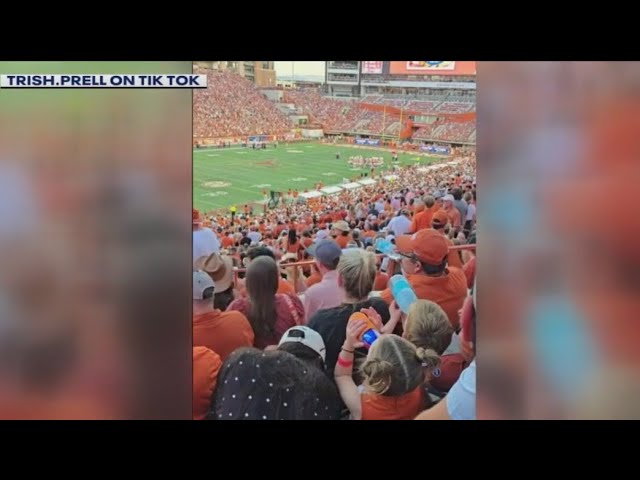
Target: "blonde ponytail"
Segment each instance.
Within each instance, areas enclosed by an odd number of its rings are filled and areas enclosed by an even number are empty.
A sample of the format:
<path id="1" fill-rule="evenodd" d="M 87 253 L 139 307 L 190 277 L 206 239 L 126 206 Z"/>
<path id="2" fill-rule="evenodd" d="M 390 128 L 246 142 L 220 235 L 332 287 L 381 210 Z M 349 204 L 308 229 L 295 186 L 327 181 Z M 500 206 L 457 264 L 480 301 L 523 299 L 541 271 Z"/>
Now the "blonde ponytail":
<path id="1" fill-rule="evenodd" d="M 422 366 L 431 370 L 439 366 L 441 362 L 440 357 L 435 350 L 431 349 L 426 349 L 419 346 L 416 350 L 416 356 L 421 363 Z"/>
<path id="2" fill-rule="evenodd" d="M 376 272 L 376 258 L 374 254 L 363 250 L 354 248 L 345 250 L 340 258 L 338 266 L 338 270 L 343 282 L 343 287 L 349 297 L 357 300 L 366 299 L 373 288 Z"/>

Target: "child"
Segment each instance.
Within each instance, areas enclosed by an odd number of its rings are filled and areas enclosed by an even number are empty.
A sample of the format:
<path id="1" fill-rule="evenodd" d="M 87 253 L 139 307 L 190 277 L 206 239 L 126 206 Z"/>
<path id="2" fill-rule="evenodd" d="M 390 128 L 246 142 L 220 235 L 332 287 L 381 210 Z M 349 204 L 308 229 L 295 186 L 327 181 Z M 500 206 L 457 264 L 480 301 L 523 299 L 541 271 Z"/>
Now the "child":
<path id="1" fill-rule="evenodd" d="M 404 420 L 413 419 L 426 406 L 426 398 L 423 391 L 424 375 L 423 367 L 436 366 L 439 359 L 435 352 L 416 347 L 406 340 L 396 335 L 383 334 L 374 342 L 361 369 L 365 379 L 362 387 L 357 387 L 352 378 L 354 350 L 365 345 L 358 339 L 366 328 L 365 321 L 357 320 L 348 323 L 345 342 L 339 355 L 334 372 L 335 378 L 341 397 L 349 410 L 352 419 L 377 420 Z"/>

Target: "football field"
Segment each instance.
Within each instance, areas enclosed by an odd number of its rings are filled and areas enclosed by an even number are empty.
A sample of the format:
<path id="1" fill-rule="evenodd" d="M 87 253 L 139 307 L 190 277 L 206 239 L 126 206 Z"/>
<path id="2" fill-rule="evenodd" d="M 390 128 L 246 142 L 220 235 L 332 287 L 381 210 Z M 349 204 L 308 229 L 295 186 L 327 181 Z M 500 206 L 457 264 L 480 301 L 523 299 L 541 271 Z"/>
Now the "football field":
<path id="1" fill-rule="evenodd" d="M 237 147 L 222 149 L 200 149 L 193 152 L 194 207 L 204 212 L 263 200 L 262 190 L 273 190 L 286 192 L 290 189 L 297 189 L 302 193 L 305 188 L 312 190 L 320 180 L 325 186 L 340 184 L 344 178 L 359 178 L 361 172 L 368 172 L 369 168 L 353 170 L 347 163 L 349 157 L 359 155 L 365 157 L 384 157 L 385 165 L 375 172 L 391 170 L 391 152 L 387 151 L 314 143 L 294 143 L 287 145 L 280 143 L 277 148 L 270 144 L 266 150 Z M 399 161 L 401 165 L 419 164 L 427 165 L 434 162 L 436 158 L 424 156 L 411 152 L 399 152 Z M 335 158 L 338 151 L 341 155 L 340 161 Z"/>

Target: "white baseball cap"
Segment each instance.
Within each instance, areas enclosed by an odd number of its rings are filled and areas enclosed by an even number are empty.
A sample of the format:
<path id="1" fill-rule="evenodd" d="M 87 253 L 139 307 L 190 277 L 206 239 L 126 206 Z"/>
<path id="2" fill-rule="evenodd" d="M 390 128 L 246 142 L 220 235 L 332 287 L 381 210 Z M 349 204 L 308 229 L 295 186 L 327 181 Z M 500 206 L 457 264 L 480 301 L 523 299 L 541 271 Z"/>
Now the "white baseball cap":
<path id="1" fill-rule="evenodd" d="M 326 238 L 330 235 L 329 234 L 326 229 L 321 229 L 323 230 L 319 230 L 316 235 L 316 242 Z"/>
<path id="2" fill-rule="evenodd" d="M 278 345 L 279 346 L 283 345 L 284 343 L 293 342 L 301 343 L 316 352 L 321 357 L 324 363 L 326 356 L 326 351 L 324 342 L 321 335 L 317 331 L 305 326 L 295 326 L 287 330 L 283 335 Z"/>
<path id="3" fill-rule="evenodd" d="M 443 201 L 449 201 L 453 202 L 455 200 L 453 196 L 454 195 L 448 194 L 443 197 Z"/>
<path id="4" fill-rule="evenodd" d="M 215 288 L 215 284 L 209 274 L 203 271 L 193 271 L 193 300 L 204 300 L 203 295 L 205 291 L 209 288 Z"/>

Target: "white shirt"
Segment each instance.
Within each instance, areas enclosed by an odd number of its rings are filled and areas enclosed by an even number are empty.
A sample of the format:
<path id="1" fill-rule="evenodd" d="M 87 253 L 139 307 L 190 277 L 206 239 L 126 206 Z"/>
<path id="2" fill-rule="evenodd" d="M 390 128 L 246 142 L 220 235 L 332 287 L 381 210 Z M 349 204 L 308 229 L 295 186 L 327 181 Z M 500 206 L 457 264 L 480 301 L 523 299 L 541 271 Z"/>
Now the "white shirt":
<path id="1" fill-rule="evenodd" d="M 247 237 L 251 239 L 252 242 L 258 243 L 261 239 L 261 235 L 259 232 L 255 231 L 250 231 L 247 235 Z"/>
<path id="2" fill-rule="evenodd" d="M 395 236 L 402 235 L 406 234 L 409 230 L 411 225 L 411 221 L 405 215 L 401 215 L 393 218 L 388 225 L 388 230 L 393 232 Z"/>
<path id="3" fill-rule="evenodd" d="M 466 217 L 465 221 L 472 221 L 474 216 L 476 212 L 476 206 L 473 204 L 468 204 L 467 214 Z"/>
<path id="4" fill-rule="evenodd" d="M 476 420 L 476 363 L 474 359 L 470 365 L 464 370 L 445 398 L 449 417 L 453 420 Z"/>
<path id="5" fill-rule="evenodd" d="M 214 253 L 219 253 L 220 249 L 220 243 L 214 232 L 210 229 L 201 227 L 200 229 L 193 231 L 193 261 L 203 256 L 208 256 Z"/>

